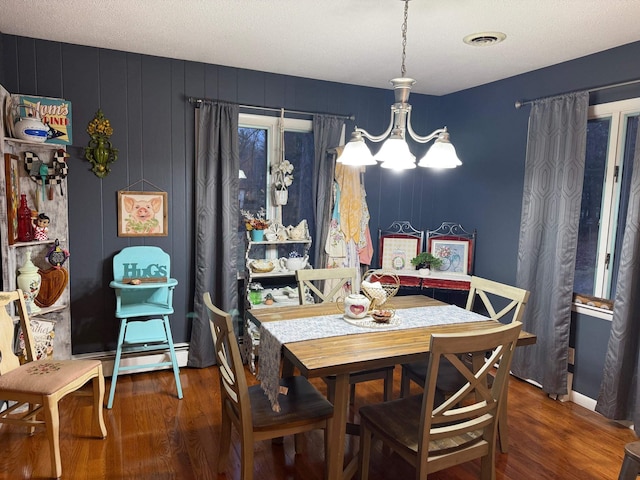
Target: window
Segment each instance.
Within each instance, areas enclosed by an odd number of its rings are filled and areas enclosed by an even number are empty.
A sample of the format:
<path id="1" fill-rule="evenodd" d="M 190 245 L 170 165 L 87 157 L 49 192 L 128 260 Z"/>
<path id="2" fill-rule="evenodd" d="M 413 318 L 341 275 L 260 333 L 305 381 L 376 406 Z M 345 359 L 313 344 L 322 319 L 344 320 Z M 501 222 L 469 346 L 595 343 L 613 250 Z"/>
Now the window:
<path id="1" fill-rule="evenodd" d="M 621 250 L 628 204 L 633 165 L 633 160 L 640 110 L 640 99 L 623 101 L 593 106 L 589 109 L 585 171 L 580 218 L 574 287 L 575 293 L 610 299 L 614 298 L 618 270 L 620 259 L 616 253 Z"/>
<path id="2" fill-rule="evenodd" d="M 285 157 L 293 166 L 293 183 L 288 189 L 288 203 L 283 206 L 275 206 L 272 201 L 270 165 L 279 159 L 281 138 L 278 117 L 244 114 L 239 115 L 239 152 L 240 158 L 239 203 L 241 209 L 256 212 L 261 208 L 265 208 L 268 219 L 286 225 L 297 225 L 302 219 L 306 219 L 312 229 L 312 183 L 314 156 L 314 142 L 312 121 L 284 118 L 284 143 Z M 239 245 L 246 246 L 246 236 L 244 223 L 239 219 Z M 238 270 L 242 270 L 244 266 L 244 249 L 239 248 Z M 279 256 L 285 255 L 284 251 L 278 252 Z M 289 245 L 286 253 L 292 251 Z"/>

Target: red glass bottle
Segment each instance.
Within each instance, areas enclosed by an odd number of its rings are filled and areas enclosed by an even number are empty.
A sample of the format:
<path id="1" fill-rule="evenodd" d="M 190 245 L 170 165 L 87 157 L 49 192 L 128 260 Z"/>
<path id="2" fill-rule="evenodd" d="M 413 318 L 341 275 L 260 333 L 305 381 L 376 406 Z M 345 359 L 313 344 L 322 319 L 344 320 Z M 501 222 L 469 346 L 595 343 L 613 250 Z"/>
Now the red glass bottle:
<path id="1" fill-rule="evenodd" d="M 33 241 L 33 224 L 31 218 L 31 210 L 27 204 L 26 196 L 25 194 L 21 194 L 20 204 L 17 211 L 18 219 L 18 241 L 24 242 Z"/>

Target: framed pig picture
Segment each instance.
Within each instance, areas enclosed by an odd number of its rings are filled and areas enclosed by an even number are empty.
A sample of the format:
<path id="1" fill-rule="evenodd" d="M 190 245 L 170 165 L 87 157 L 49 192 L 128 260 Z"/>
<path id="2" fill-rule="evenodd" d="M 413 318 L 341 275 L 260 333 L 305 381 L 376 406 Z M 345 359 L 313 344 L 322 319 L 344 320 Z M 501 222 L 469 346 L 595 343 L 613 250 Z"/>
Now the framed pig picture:
<path id="1" fill-rule="evenodd" d="M 167 192 L 160 192 L 118 191 L 118 236 L 124 237 L 168 236 L 168 224 L 167 220 L 168 212 Z"/>

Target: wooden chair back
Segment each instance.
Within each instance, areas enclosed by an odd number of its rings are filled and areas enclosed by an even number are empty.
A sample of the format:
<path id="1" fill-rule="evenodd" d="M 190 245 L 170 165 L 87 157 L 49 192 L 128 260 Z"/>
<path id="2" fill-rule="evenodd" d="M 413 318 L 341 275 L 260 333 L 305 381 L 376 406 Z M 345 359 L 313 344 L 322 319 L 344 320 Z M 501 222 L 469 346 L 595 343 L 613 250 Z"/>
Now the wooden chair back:
<path id="1" fill-rule="evenodd" d="M 12 309 L 11 304 L 15 303 L 17 311 L 20 321 L 19 325 L 23 335 L 25 345 L 26 361 L 31 362 L 36 358 L 34 341 L 28 319 L 26 305 L 21 290 L 7 292 L 0 292 L 0 376 L 19 367 L 20 363 L 19 357 L 15 354 L 14 343 L 13 341 L 16 336 L 16 327 L 10 314 Z"/>
<path id="2" fill-rule="evenodd" d="M 470 289 L 466 306 L 466 310 L 474 310 L 476 299 L 480 299 L 489 316 L 493 319 L 504 322 L 504 318 L 510 316 L 510 322 L 521 321 L 524 314 L 524 310 L 529 298 L 530 292 L 526 290 L 475 276 L 472 276 L 470 284 Z"/>
<path id="3" fill-rule="evenodd" d="M 418 450 L 420 464 L 447 465 L 465 462 L 473 458 L 487 456 L 494 470 L 495 444 L 499 414 L 508 378 L 512 358 L 522 323 L 513 322 L 481 334 L 434 334 L 431 339 L 430 356 L 427 372 Z M 441 404 L 435 405 L 436 384 L 441 360 L 446 358 L 467 381 Z M 492 385 L 488 387 L 488 377 L 497 363 L 498 365 Z M 466 353 L 473 356 L 473 367 L 461 359 Z M 486 359 L 485 352 L 491 352 Z"/>
<path id="4" fill-rule="evenodd" d="M 498 420 L 503 405 L 511 362 L 522 324 L 518 321 L 479 333 L 432 334 L 430 342 L 430 352 L 424 394 L 381 404 L 361 407 L 361 440 L 360 463 L 361 478 L 368 479 L 369 463 L 372 437 L 380 439 L 417 468 L 415 478 L 425 479 L 430 473 L 479 458 L 481 459 L 481 477 L 485 480 L 495 480 L 495 454 Z M 466 381 L 446 399 L 437 394 L 436 384 L 440 367 L 447 360 Z M 496 369 L 493 384 L 488 387 L 488 375 Z M 470 355 L 474 358 L 471 365 L 462 359 Z M 414 420 L 420 417 L 419 424 Z"/>
<path id="5" fill-rule="evenodd" d="M 204 295 L 204 301 L 208 313 L 214 347 L 215 358 L 220 370 L 220 390 L 222 398 L 222 404 L 223 414 L 228 414 L 237 428 L 239 433 L 245 441 L 252 442 L 252 414 L 245 374 L 239 348 L 233 329 L 231 315 L 217 308 L 211 301 L 210 295 L 207 291 Z"/>
<path id="6" fill-rule="evenodd" d="M 281 389 L 287 393 L 279 398 L 280 412 L 274 412 L 273 407 L 259 384 L 248 387 L 237 341 L 233 332 L 231 316 L 213 305 L 209 293 L 204 293 L 204 302 L 208 312 L 215 354 L 219 369 L 222 415 L 219 453 L 218 458 L 218 473 L 224 473 L 230 449 L 232 424 L 236 427 L 241 439 L 240 444 L 240 456 L 241 480 L 252 480 L 254 465 L 254 442 L 297 434 L 316 429 L 327 429 L 328 420 L 333 416 L 333 406 L 307 379 L 300 375 L 280 378 Z"/>
<path id="7" fill-rule="evenodd" d="M 301 305 L 310 303 L 305 291 L 308 289 L 310 293 L 322 303 L 335 301 L 340 297 L 345 297 L 345 292 L 352 293 L 352 286 L 356 276 L 356 268 L 328 268 L 326 269 L 301 269 L 296 271 L 296 279 L 298 283 L 299 299 Z M 331 281 L 329 291 L 325 293 L 324 288 L 326 281 Z M 322 282 L 322 284 L 314 284 L 314 282 Z"/>

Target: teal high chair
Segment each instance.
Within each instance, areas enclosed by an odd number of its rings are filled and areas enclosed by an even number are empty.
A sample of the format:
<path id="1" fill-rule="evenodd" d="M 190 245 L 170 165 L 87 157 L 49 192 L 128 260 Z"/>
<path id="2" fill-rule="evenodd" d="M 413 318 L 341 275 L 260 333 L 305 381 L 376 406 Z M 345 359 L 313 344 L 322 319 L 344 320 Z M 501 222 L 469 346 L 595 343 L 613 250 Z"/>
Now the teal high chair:
<path id="1" fill-rule="evenodd" d="M 109 284 L 116 292 L 116 306 L 115 317 L 121 319 L 120 329 L 107 408 L 112 408 L 118 375 L 121 372 L 144 368 L 172 366 L 174 373 L 178 398 L 183 398 L 179 372 L 168 315 L 173 314 L 173 291 L 178 282 L 170 277 L 170 256 L 160 248 L 151 246 L 136 246 L 125 248 L 113 258 L 113 281 Z M 121 366 L 122 353 L 144 354 L 148 351 L 169 349 L 169 361 Z"/>

